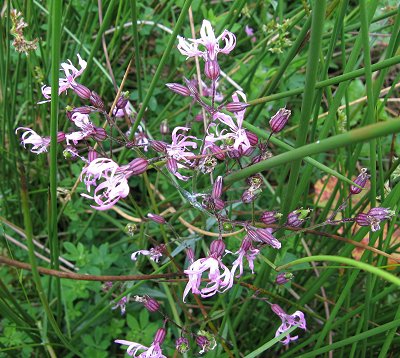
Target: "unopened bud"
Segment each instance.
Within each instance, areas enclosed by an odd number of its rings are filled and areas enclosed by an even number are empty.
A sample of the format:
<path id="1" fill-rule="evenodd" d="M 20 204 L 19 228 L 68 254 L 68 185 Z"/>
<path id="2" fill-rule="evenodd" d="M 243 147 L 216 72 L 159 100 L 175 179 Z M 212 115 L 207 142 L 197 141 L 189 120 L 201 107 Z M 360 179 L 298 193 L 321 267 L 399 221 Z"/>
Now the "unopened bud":
<path id="1" fill-rule="evenodd" d="M 129 92 L 123 92 L 125 93 L 121 94 L 116 103 L 115 107 L 117 110 L 120 109 L 125 109 L 126 105 L 127 105 L 129 96 Z"/>
<path id="2" fill-rule="evenodd" d="M 225 245 L 222 239 L 217 239 L 212 242 L 210 246 L 210 256 L 218 257 L 222 257 L 222 256 L 224 253 L 225 249 Z"/>
<path id="3" fill-rule="evenodd" d="M 57 143 L 63 142 L 65 139 L 65 133 L 60 131 L 60 132 L 57 133 Z"/>
<path id="4" fill-rule="evenodd" d="M 91 96 L 91 92 L 90 89 L 83 85 L 76 83 L 78 84 L 72 84 L 72 87 L 74 91 L 80 98 L 88 100 Z"/>
<path id="5" fill-rule="evenodd" d="M 363 188 L 364 188 L 367 182 L 370 177 L 371 176 L 367 174 L 367 169 L 365 168 L 363 168 L 358 176 L 353 182 L 362 188 L 356 187 L 358 186 L 352 185 L 350 188 L 350 193 L 353 194 L 357 194 L 361 193 L 362 189 Z"/>
<path id="6" fill-rule="evenodd" d="M 187 352 L 189 349 L 190 348 L 188 339 L 184 337 L 181 337 L 177 339 L 175 343 L 177 351 L 182 354 Z"/>
<path id="7" fill-rule="evenodd" d="M 173 174 L 175 174 L 176 173 L 178 168 L 177 163 L 177 161 L 173 158 L 168 158 L 166 164 L 167 169 Z"/>
<path id="8" fill-rule="evenodd" d="M 147 295 L 144 301 L 144 307 L 150 312 L 155 312 L 159 310 L 160 306 L 159 302 L 156 300 L 148 296 Z"/>
<path id="9" fill-rule="evenodd" d="M 250 237 L 246 235 L 243 240 L 241 244 L 241 249 L 244 251 L 248 251 L 252 245 L 252 241 Z"/>
<path id="10" fill-rule="evenodd" d="M 178 94 L 184 96 L 189 96 L 191 95 L 191 91 L 185 86 L 177 83 L 167 83 L 166 85 L 169 89 Z"/>
<path id="11" fill-rule="evenodd" d="M 90 147 L 88 151 L 88 160 L 90 164 L 93 160 L 94 160 L 98 158 L 98 156 L 97 151 Z"/>
<path id="12" fill-rule="evenodd" d="M 190 247 L 186 249 L 186 255 L 189 263 L 192 264 L 195 260 L 195 254 L 192 248 L 190 248 Z"/>
<path id="13" fill-rule="evenodd" d="M 71 108 L 69 111 L 73 114 L 77 113 L 84 114 L 89 114 L 93 111 L 92 110 L 90 107 L 86 106 L 82 106 L 82 107 Z"/>
<path id="14" fill-rule="evenodd" d="M 371 222 L 371 221 L 369 217 L 366 213 L 358 213 L 355 219 L 357 224 L 361 226 L 370 226 Z"/>
<path id="15" fill-rule="evenodd" d="M 224 160 L 225 158 L 225 154 L 222 150 L 221 148 L 214 144 L 213 144 L 209 147 L 211 151 L 218 160 Z"/>
<path id="16" fill-rule="evenodd" d="M 258 136 L 252 132 L 251 132 L 247 130 L 245 130 L 246 135 L 249 141 L 251 146 L 255 146 L 258 142 Z"/>
<path id="17" fill-rule="evenodd" d="M 286 125 L 290 117 L 291 113 L 291 111 L 286 109 L 287 108 L 282 108 L 278 110 L 278 111 L 271 119 L 269 122 L 271 129 L 273 133 L 277 133 L 281 131 Z"/>
<path id="18" fill-rule="evenodd" d="M 219 198 L 215 198 L 214 200 L 213 198 L 214 206 L 215 210 L 219 211 L 223 209 L 225 206 L 225 202 L 223 200 Z"/>
<path id="19" fill-rule="evenodd" d="M 287 223 L 285 223 L 289 226 L 294 227 L 300 227 L 303 223 L 309 214 L 312 210 L 310 209 L 297 209 L 299 210 L 295 210 L 288 214 Z"/>
<path id="20" fill-rule="evenodd" d="M 287 283 L 288 282 L 293 279 L 294 275 L 291 273 L 279 273 L 276 278 L 275 281 L 275 283 L 279 285 L 283 285 Z"/>
<path id="21" fill-rule="evenodd" d="M 225 106 L 226 110 L 233 113 L 240 112 L 244 110 L 249 106 L 247 103 L 237 102 L 230 102 Z"/>
<path id="22" fill-rule="evenodd" d="M 152 141 L 151 142 L 151 147 L 156 151 L 162 153 L 166 153 L 167 143 L 160 141 L 154 140 Z"/>
<path id="23" fill-rule="evenodd" d="M 94 134 L 92 134 L 92 136 L 95 140 L 100 141 L 105 141 L 103 140 L 107 139 L 107 133 L 105 129 L 101 127 L 95 127 L 94 130 Z"/>
<path id="24" fill-rule="evenodd" d="M 141 158 L 136 158 L 129 163 L 129 168 L 132 174 L 134 175 L 138 175 L 143 173 L 147 170 L 148 166 L 148 160 Z"/>
<path id="25" fill-rule="evenodd" d="M 156 333 L 154 339 L 154 343 L 162 344 L 165 338 L 166 334 L 166 330 L 163 328 L 159 328 Z"/>
<path id="26" fill-rule="evenodd" d="M 243 153 L 243 151 L 240 146 L 238 150 L 234 149 L 231 150 L 227 152 L 229 158 L 233 158 L 234 159 L 242 157 Z"/>
<path id="27" fill-rule="evenodd" d="M 381 221 L 389 219 L 396 214 L 396 213 L 388 208 L 378 207 L 375 208 L 373 208 L 368 211 L 367 215 L 377 220 Z"/>
<path id="28" fill-rule="evenodd" d="M 96 92 L 92 91 L 90 95 L 90 101 L 93 106 L 99 109 L 104 109 L 104 104 L 101 98 Z"/>
<path id="29" fill-rule="evenodd" d="M 269 225 L 277 223 L 280 218 L 283 215 L 275 211 L 265 211 L 261 216 L 261 220 L 265 225 Z"/>
<path id="30" fill-rule="evenodd" d="M 212 60 L 207 60 L 205 63 L 205 65 L 204 72 L 207 77 L 212 80 L 217 80 L 220 75 L 220 68 L 218 63 L 216 59 Z"/>
<path id="31" fill-rule="evenodd" d="M 216 198 L 220 198 L 222 194 L 223 186 L 223 178 L 222 176 L 218 176 L 214 183 L 212 192 L 211 197 L 215 199 Z"/>
<path id="32" fill-rule="evenodd" d="M 156 223 L 161 224 L 161 225 L 166 223 L 166 220 L 161 216 L 156 214 L 150 213 L 147 216 L 149 219 Z"/>
<path id="33" fill-rule="evenodd" d="M 262 191 L 259 189 L 254 190 L 252 189 L 248 189 L 244 191 L 242 195 L 242 202 L 247 204 L 252 202 L 256 200 L 259 195 L 260 195 Z"/>
<path id="34" fill-rule="evenodd" d="M 160 127 L 160 133 L 163 135 L 167 135 L 170 131 L 170 129 L 166 120 L 165 120 L 161 122 Z"/>
<path id="35" fill-rule="evenodd" d="M 274 248 L 279 249 L 281 248 L 281 244 L 272 234 L 269 229 L 264 229 L 260 228 L 262 229 L 257 229 L 255 232 L 257 236 L 257 240 L 255 240 L 266 244 Z"/>
<path id="36" fill-rule="evenodd" d="M 187 87 L 188 91 L 189 89 L 190 94 L 194 96 L 194 97 L 198 97 L 199 95 L 198 90 L 194 82 L 189 80 L 185 78 L 184 80 L 185 80 Z"/>

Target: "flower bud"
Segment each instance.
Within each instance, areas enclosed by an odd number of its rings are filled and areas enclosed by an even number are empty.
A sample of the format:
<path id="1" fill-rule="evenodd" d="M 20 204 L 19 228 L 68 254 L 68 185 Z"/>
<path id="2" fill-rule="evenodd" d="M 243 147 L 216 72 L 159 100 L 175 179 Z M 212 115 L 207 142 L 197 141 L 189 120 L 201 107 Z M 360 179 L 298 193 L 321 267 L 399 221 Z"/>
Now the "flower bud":
<path id="1" fill-rule="evenodd" d="M 92 136 L 95 140 L 100 141 L 105 141 L 103 140 L 107 139 L 107 133 L 105 129 L 101 127 L 94 127 L 94 134 L 92 134 Z"/>
<path id="2" fill-rule="evenodd" d="M 173 158 L 168 158 L 166 164 L 167 169 L 173 174 L 175 174 L 176 173 L 178 168 L 177 163 L 177 161 Z"/>
<path id="3" fill-rule="evenodd" d="M 311 209 L 297 209 L 299 210 L 295 210 L 288 214 L 287 222 L 285 223 L 289 226 L 294 227 L 300 227 L 303 223 L 308 215 L 311 211 Z"/>
<path id="4" fill-rule="evenodd" d="M 227 152 L 228 156 L 228 157 L 233 159 L 242 157 L 243 153 L 243 151 L 240 146 L 238 150 L 234 149 Z"/>
<path id="5" fill-rule="evenodd" d="M 129 170 L 130 170 L 132 175 L 138 175 L 143 173 L 147 170 L 148 166 L 148 160 L 141 158 L 136 158 L 129 163 Z"/>
<path id="6" fill-rule="evenodd" d="M 96 92 L 92 91 L 90 97 L 90 101 L 93 106 L 99 109 L 104 109 L 104 104 L 101 98 Z"/>
<path id="7" fill-rule="evenodd" d="M 98 155 L 96 151 L 97 150 L 94 150 L 91 146 L 88 151 L 88 160 L 90 164 L 93 160 L 97 159 Z"/>
<path id="8" fill-rule="evenodd" d="M 360 213 L 356 216 L 355 220 L 358 225 L 363 226 L 370 226 L 371 222 L 367 214 L 365 213 Z"/>
<path id="9" fill-rule="evenodd" d="M 161 216 L 156 214 L 150 213 L 147 215 L 148 219 L 149 219 L 156 223 L 161 224 L 161 225 L 166 223 L 166 220 Z"/>
<path id="10" fill-rule="evenodd" d="M 275 283 L 279 285 L 283 285 L 287 283 L 288 282 L 293 279 L 294 275 L 291 273 L 279 273 L 276 278 L 275 281 Z"/>
<path id="11" fill-rule="evenodd" d="M 277 304 L 271 304 L 271 308 L 273 312 L 279 316 L 286 316 L 286 312 Z"/>
<path id="12" fill-rule="evenodd" d="M 212 60 L 207 60 L 205 63 L 205 65 L 204 72 L 207 77 L 212 80 L 217 80 L 220 75 L 220 68 L 218 63 L 216 59 Z"/>
<path id="13" fill-rule="evenodd" d="M 78 84 L 72 84 L 72 87 L 74 91 L 80 98 L 88 100 L 91 96 L 91 92 L 90 89 L 83 85 L 76 83 Z"/>
<path id="14" fill-rule="evenodd" d="M 186 249 L 186 255 L 189 263 L 192 264 L 195 260 L 195 254 L 192 248 L 190 248 L 190 247 Z"/>
<path id="15" fill-rule="evenodd" d="M 243 192 L 242 197 L 241 199 L 243 203 L 247 204 L 252 202 L 257 198 L 257 194 L 261 193 L 258 191 L 256 191 L 248 189 Z"/>
<path id="16" fill-rule="evenodd" d="M 117 110 L 120 109 L 125 109 L 126 105 L 127 105 L 129 96 L 129 92 L 124 92 L 126 93 L 121 94 L 116 103 L 115 107 Z"/>
<path id="17" fill-rule="evenodd" d="M 278 111 L 271 119 L 269 122 L 271 129 L 273 133 L 277 133 L 281 131 L 286 125 L 288 121 L 291 114 L 291 111 L 286 109 L 287 108 L 282 108 L 278 110 Z"/>
<path id="18" fill-rule="evenodd" d="M 274 248 L 279 249 L 281 248 L 281 243 L 274 237 L 270 231 L 270 229 L 264 229 L 260 228 L 255 231 L 257 238 L 258 239 L 254 241 L 256 241 L 264 243 Z"/>
<path id="19" fill-rule="evenodd" d="M 162 153 L 166 153 L 167 143 L 160 141 L 154 140 L 152 141 L 151 142 L 151 147 L 156 151 Z"/>
<path id="20" fill-rule="evenodd" d="M 224 160 L 225 158 L 225 154 L 222 150 L 221 148 L 214 144 L 213 144 L 209 147 L 211 151 L 218 160 Z"/>
<path id="21" fill-rule="evenodd" d="M 69 111 L 73 114 L 77 113 L 84 114 L 89 114 L 93 111 L 92 110 L 89 106 L 81 106 L 83 107 L 78 107 L 70 109 Z"/>
<path id="22" fill-rule="evenodd" d="M 266 225 L 269 225 L 277 223 L 280 218 L 283 215 L 275 211 L 265 211 L 261 216 L 260 220 Z"/>
<path id="23" fill-rule="evenodd" d="M 160 127 L 160 133 L 163 135 L 167 135 L 170 131 L 170 129 L 166 120 L 165 120 L 161 122 Z"/>
<path id="24" fill-rule="evenodd" d="M 225 249 L 225 245 L 222 239 L 217 239 L 212 242 L 210 246 L 210 256 L 218 257 L 222 257 L 222 256 L 224 253 Z"/>
<path id="25" fill-rule="evenodd" d="M 184 337 L 181 337 L 177 339 L 175 343 L 177 351 L 182 354 L 187 352 L 189 349 L 190 348 L 188 339 Z"/>
<path id="26" fill-rule="evenodd" d="M 184 96 L 189 96 L 191 95 L 191 91 L 185 86 L 177 83 L 167 83 L 166 85 L 169 89 L 178 94 Z"/>
<path id="27" fill-rule="evenodd" d="M 57 143 L 63 142 L 65 139 L 65 133 L 60 131 L 60 132 L 57 133 Z"/>
<path id="28" fill-rule="evenodd" d="M 196 83 L 198 82 L 194 81 L 191 81 L 185 78 L 184 80 L 185 80 L 187 87 L 188 91 L 189 89 L 190 94 L 194 96 L 195 97 L 199 97 L 198 88 L 197 90 Z"/>
<path id="29" fill-rule="evenodd" d="M 144 301 L 144 307 L 150 312 L 155 312 L 159 310 L 160 306 L 159 302 L 156 300 L 148 296 L 147 295 Z"/>
<path id="30" fill-rule="evenodd" d="M 250 237 L 246 235 L 243 240 L 241 244 L 241 249 L 244 251 L 248 251 L 252 245 L 252 241 Z"/>
<path id="31" fill-rule="evenodd" d="M 245 130 L 246 135 L 249 141 L 251 146 L 253 146 L 257 145 L 258 141 L 258 136 L 252 132 L 247 130 Z"/>
<path id="32" fill-rule="evenodd" d="M 244 110 L 249 106 L 247 103 L 237 102 L 230 102 L 225 106 L 226 110 L 233 113 L 240 112 Z"/>
<path id="33" fill-rule="evenodd" d="M 247 156 L 247 157 L 251 156 L 255 149 L 254 147 L 248 147 L 247 149 L 243 151 L 243 156 Z"/>
<path id="34" fill-rule="evenodd" d="M 215 210 L 219 211 L 223 209 L 225 207 L 225 203 L 222 199 L 218 198 L 215 198 L 214 200 L 213 198 Z"/>
<path id="35" fill-rule="evenodd" d="M 363 188 L 364 188 L 370 176 L 370 175 L 367 174 L 367 169 L 365 168 L 363 168 L 358 176 L 354 181 L 354 183 Z M 350 188 L 350 193 L 353 194 L 357 194 L 361 193 L 362 189 L 356 186 L 352 185 Z"/>
<path id="36" fill-rule="evenodd" d="M 218 176 L 214 183 L 212 192 L 211 197 L 215 199 L 216 198 L 220 198 L 222 194 L 223 186 L 223 178 L 222 176 Z"/>
<path id="37" fill-rule="evenodd" d="M 162 344 L 165 338 L 166 334 L 166 330 L 163 328 L 159 328 L 156 333 L 154 339 L 154 343 Z"/>

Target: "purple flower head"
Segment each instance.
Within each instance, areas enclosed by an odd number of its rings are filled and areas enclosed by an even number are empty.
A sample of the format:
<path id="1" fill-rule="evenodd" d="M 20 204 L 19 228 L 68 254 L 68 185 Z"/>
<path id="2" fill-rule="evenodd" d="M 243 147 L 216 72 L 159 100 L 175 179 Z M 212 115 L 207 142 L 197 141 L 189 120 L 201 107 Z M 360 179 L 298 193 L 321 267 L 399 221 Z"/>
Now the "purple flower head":
<path id="1" fill-rule="evenodd" d="M 58 93 L 59 95 L 68 90 L 73 88 L 73 85 L 77 85 L 75 79 L 81 75 L 87 66 L 87 62 L 82 59 L 78 53 L 77 55 L 80 67 L 79 71 L 75 66 L 73 66 L 71 60 L 66 60 L 70 63 L 61 63 L 61 70 L 63 70 L 66 78 L 59 78 L 59 88 Z M 51 100 L 51 87 L 44 85 L 41 90 L 43 95 L 47 100 Z M 42 101 L 38 103 L 43 103 Z M 48 101 L 43 101 L 46 102 Z"/>
<path id="2" fill-rule="evenodd" d="M 120 166 L 112 160 L 107 158 L 97 158 L 91 162 L 88 166 L 84 168 L 81 174 L 81 180 L 83 180 L 89 193 L 90 193 L 91 186 L 96 186 L 93 196 L 86 194 L 80 194 L 88 199 L 93 199 L 98 206 L 91 205 L 93 209 L 102 210 L 107 210 L 116 204 L 121 198 L 125 198 L 129 193 L 128 177 L 143 172 L 143 164 L 145 160 L 139 157 L 141 164 L 134 160 L 128 165 Z M 97 180 L 105 180 L 98 184 L 97 186 Z"/>
<path id="3" fill-rule="evenodd" d="M 281 325 L 276 332 L 275 337 L 279 336 L 281 333 L 285 332 L 293 326 L 297 325 L 300 329 L 306 330 L 306 321 L 304 315 L 301 311 L 297 311 L 290 315 L 286 314 L 284 310 L 280 306 L 276 304 L 272 304 L 271 307 L 272 311 L 280 317 L 282 321 Z M 290 337 L 292 336 L 288 335 L 281 341 L 285 346 L 291 342 L 289 341 L 294 341 L 298 339 L 298 336 Z"/>
<path id="4" fill-rule="evenodd" d="M 187 352 L 188 351 L 190 347 L 188 339 L 184 337 L 180 337 L 176 340 L 175 344 L 176 348 L 178 351 L 178 352 L 182 354 Z"/>
<path id="5" fill-rule="evenodd" d="M 354 181 L 354 183 L 360 186 L 361 188 L 358 188 L 357 186 L 352 185 L 350 188 L 350 193 L 353 194 L 357 194 L 361 193 L 362 189 L 360 189 L 363 188 L 364 188 L 367 182 L 370 177 L 371 176 L 367 174 L 367 169 L 365 168 L 363 168 L 358 176 Z"/>
<path id="6" fill-rule="evenodd" d="M 187 57 L 202 56 L 205 61 L 210 60 L 216 60 L 219 53 L 229 54 L 234 48 L 236 44 L 236 38 L 234 34 L 226 30 L 224 30 L 220 36 L 216 37 L 211 24 L 208 20 L 203 20 L 200 32 L 200 39 L 190 39 L 186 40 L 182 37 L 178 36 L 179 43 L 177 47 L 180 52 Z M 220 41 L 224 41 L 224 47 L 221 49 L 219 45 Z M 203 46 L 204 50 L 202 51 L 198 49 L 198 46 Z"/>
<path id="7" fill-rule="evenodd" d="M 234 253 L 239 256 L 233 263 L 231 273 L 234 277 L 237 268 L 239 267 L 239 273 L 236 277 L 238 278 L 242 276 L 243 272 L 243 259 L 246 258 L 248 262 L 250 269 L 254 275 L 254 261 L 256 257 L 260 251 L 252 246 L 252 240 L 249 236 L 245 236 L 242 242 L 240 249 Z"/>
<path id="8" fill-rule="evenodd" d="M 22 143 L 25 149 L 27 144 L 31 144 L 32 146 L 33 147 L 29 150 L 33 153 L 38 154 L 44 153 L 42 152 L 47 152 L 47 148 L 49 147 L 51 141 L 50 137 L 43 137 L 39 136 L 36 132 L 29 128 L 25 127 L 18 127 L 15 132 L 16 134 L 19 130 L 23 130 L 26 131 L 22 134 L 21 139 L 21 145 Z"/>
<path id="9" fill-rule="evenodd" d="M 80 131 L 70 133 L 65 135 L 67 145 L 71 144 L 68 142 L 72 141 L 76 145 L 79 141 L 88 137 L 96 134 L 96 128 L 90 120 L 88 115 L 77 112 L 71 115 L 71 119 L 77 127 L 81 129 Z"/>
<path id="10" fill-rule="evenodd" d="M 290 117 L 291 113 L 291 111 L 286 109 L 287 108 L 282 108 L 278 110 L 278 111 L 271 119 L 269 122 L 271 129 L 273 133 L 277 133 L 281 131 L 286 125 Z"/>
<path id="11" fill-rule="evenodd" d="M 190 290 L 194 294 L 200 294 L 202 298 L 210 297 L 219 292 L 221 293 L 232 287 L 233 283 L 233 276 L 230 271 L 222 262 L 221 256 L 225 247 L 222 240 L 215 240 L 210 248 L 210 253 L 208 257 L 199 259 L 191 264 L 184 272 L 188 277 L 188 282 L 184 291 L 183 298 L 183 303 Z M 201 281 L 203 273 L 209 270 L 208 277 L 210 281 L 205 287 L 200 289 Z M 221 274 L 221 268 L 223 272 Z"/>
<path id="12" fill-rule="evenodd" d="M 124 315 L 126 311 L 126 304 L 128 301 L 127 297 L 125 296 L 117 302 L 115 306 L 112 307 L 112 310 L 114 310 L 118 308 L 120 308 L 121 312 L 121 315 Z"/>
<path id="13" fill-rule="evenodd" d="M 132 252 L 131 259 L 131 260 L 136 261 L 137 257 L 136 256 L 140 254 L 143 255 L 149 256 L 150 258 L 150 260 L 152 260 L 157 263 L 159 262 L 159 260 L 162 256 L 165 251 L 165 245 L 163 244 L 161 244 L 149 250 L 140 250 L 133 253 Z"/>

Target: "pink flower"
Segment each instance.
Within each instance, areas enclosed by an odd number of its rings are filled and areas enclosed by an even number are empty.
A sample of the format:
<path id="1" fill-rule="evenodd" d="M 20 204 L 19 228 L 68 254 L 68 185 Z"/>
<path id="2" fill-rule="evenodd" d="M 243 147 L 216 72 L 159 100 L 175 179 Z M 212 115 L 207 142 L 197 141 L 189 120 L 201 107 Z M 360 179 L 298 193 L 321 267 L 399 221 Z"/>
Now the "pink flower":
<path id="1" fill-rule="evenodd" d="M 87 62 L 82 59 L 78 53 L 77 55 L 80 67 L 79 71 L 75 66 L 73 66 L 71 60 L 66 60 L 70 63 L 61 63 L 61 70 L 63 70 L 66 78 L 59 78 L 59 88 L 58 93 L 59 95 L 64 92 L 71 88 L 72 89 L 74 84 L 76 85 L 75 79 L 81 75 L 86 68 Z M 42 88 L 42 93 L 45 98 L 49 100 L 51 99 L 51 87 L 44 85 Z M 44 102 L 39 102 L 42 103 Z"/>
<path id="2" fill-rule="evenodd" d="M 117 302 L 115 306 L 112 307 L 112 310 L 114 310 L 118 308 L 120 308 L 121 312 L 121 315 L 124 315 L 126 310 L 126 304 L 128 300 L 126 296 L 125 295 L 122 299 Z"/>
<path id="3" fill-rule="evenodd" d="M 246 236 L 243 240 L 240 249 L 234 253 L 238 255 L 238 257 L 233 263 L 231 273 L 233 277 L 237 268 L 239 267 L 239 274 L 235 276 L 238 278 L 243 274 L 243 259 L 246 258 L 248 262 L 250 269 L 254 275 L 254 261 L 256 257 L 260 251 L 252 246 L 252 241 L 250 237 Z"/>
<path id="4" fill-rule="evenodd" d="M 83 176 L 84 176 L 83 180 L 87 187 L 88 192 L 90 192 L 91 186 L 96 186 L 93 196 L 85 194 L 80 194 L 88 199 L 93 199 L 98 206 L 91 205 L 92 208 L 99 210 L 107 210 L 117 203 L 121 198 L 125 198 L 129 193 L 128 178 L 133 175 L 137 175 L 143 173 L 147 168 L 148 163 L 147 160 L 141 158 L 137 158 L 130 162 L 128 165 L 120 166 L 112 160 L 107 158 L 97 158 L 91 162 L 88 166 L 84 168 L 81 175 L 81 181 Z M 97 186 L 97 181 L 103 179 L 105 180 Z"/>
<path id="5" fill-rule="evenodd" d="M 151 250 L 140 250 L 131 254 L 131 260 L 136 261 L 136 256 L 140 254 L 143 255 L 149 256 L 151 260 L 152 260 L 157 263 L 158 263 L 160 258 L 162 257 L 163 253 L 165 250 L 165 245 L 161 244 L 161 245 L 155 247 L 150 249 Z"/>
<path id="6" fill-rule="evenodd" d="M 81 129 L 81 131 L 78 131 L 67 134 L 65 136 L 67 143 L 69 146 L 69 141 L 73 141 L 74 145 L 75 145 L 81 140 L 92 135 L 95 135 L 96 131 L 96 128 L 90 120 L 88 115 L 86 114 L 82 114 L 78 112 L 76 112 L 71 116 L 71 120 L 75 123 L 75 125 Z"/>
<path id="7" fill-rule="evenodd" d="M 248 37 L 249 35 L 249 37 L 254 35 L 254 31 L 253 28 L 249 27 L 251 26 L 246 25 L 245 28 L 245 32 Z"/>
<path id="8" fill-rule="evenodd" d="M 50 143 L 50 137 L 43 137 L 39 136 L 36 132 L 29 128 L 25 127 L 18 127 L 15 132 L 16 133 L 20 130 L 25 130 L 21 137 L 21 142 L 25 149 L 27 144 L 30 144 L 34 146 L 29 150 L 33 153 L 38 154 L 45 152 L 47 152 L 47 148 L 49 147 Z"/>
<path id="9" fill-rule="evenodd" d="M 200 294 L 202 298 L 210 297 L 219 292 L 220 294 L 233 286 L 233 276 L 230 271 L 222 262 L 221 258 L 225 248 L 225 246 L 222 240 L 215 240 L 210 247 L 210 253 L 208 257 L 199 259 L 191 264 L 184 272 L 188 277 L 189 280 L 184 291 L 183 298 L 183 303 L 190 290 L 194 294 Z M 204 288 L 200 289 L 200 286 L 203 273 L 209 270 L 208 277 L 210 281 Z M 221 273 L 221 269 L 224 271 Z"/>
<path id="10" fill-rule="evenodd" d="M 185 181 L 189 179 L 189 177 L 181 175 L 178 171 L 178 168 L 184 167 L 177 161 L 183 161 L 191 166 L 191 161 L 186 157 L 192 157 L 196 155 L 193 152 L 187 151 L 188 146 L 194 149 L 198 148 L 197 147 L 197 143 L 189 139 L 198 139 L 193 136 L 187 136 L 181 133 L 177 134 L 179 130 L 186 131 L 190 130 L 190 128 L 184 127 L 176 127 L 172 133 L 172 143 L 166 146 L 165 150 L 168 157 L 166 165 L 167 169 L 179 179 Z"/>
<path id="11" fill-rule="evenodd" d="M 155 335 L 154 340 L 150 347 L 144 346 L 138 343 L 133 342 L 124 340 L 116 340 L 113 342 L 124 345 L 128 345 L 127 354 L 134 357 L 141 358 L 168 358 L 162 354 L 162 350 L 160 346 L 165 339 L 166 331 L 163 327 L 157 330 Z M 138 355 L 139 350 L 145 351 Z"/>
<path id="12" fill-rule="evenodd" d="M 306 321 L 304 315 L 301 311 L 297 311 L 290 315 L 286 314 L 284 310 L 280 306 L 276 304 L 271 304 L 271 308 L 275 314 L 276 314 L 280 317 L 282 321 L 281 325 L 276 332 L 275 337 L 279 336 L 281 333 L 285 332 L 293 326 L 297 325 L 300 329 L 306 330 Z M 285 345 L 289 344 L 290 342 L 298 339 L 298 336 L 291 337 L 289 334 L 281 342 Z"/>
<path id="13" fill-rule="evenodd" d="M 224 129 L 220 133 L 216 132 L 216 137 L 212 134 L 207 136 L 205 140 L 209 143 L 214 142 L 218 140 L 231 140 L 233 149 L 237 150 L 241 149 L 243 152 L 250 148 L 251 146 L 250 142 L 247 136 L 246 130 L 242 128 L 244 117 L 245 109 L 239 112 L 235 112 L 236 121 L 236 124 L 232 117 L 221 112 L 217 112 L 213 115 L 213 119 L 218 119 L 222 123 L 226 125 L 230 128 L 230 132 Z M 238 97 L 238 93 L 246 103 L 246 96 L 242 92 L 238 92 L 232 95 L 234 103 L 240 103 Z"/>
<path id="14" fill-rule="evenodd" d="M 186 40 L 182 37 L 178 36 L 179 43 L 178 46 L 178 50 L 184 55 L 188 57 L 186 58 L 197 56 L 202 56 L 205 61 L 212 60 L 210 61 L 216 60 L 218 53 L 229 54 L 234 48 L 236 44 L 236 39 L 235 35 L 227 30 L 224 30 L 220 36 L 216 37 L 213 29 L 210 22 L 207 20 L 203 20 L 202 26 L 200 32 L 201 39 L 190 39 Z M 220 41 L 224 41 L 224 47 L 221 49 L 219 45 Z M 202 51 L 198 49 L 199 44 L 200 45 L 206 48 Z"/>

